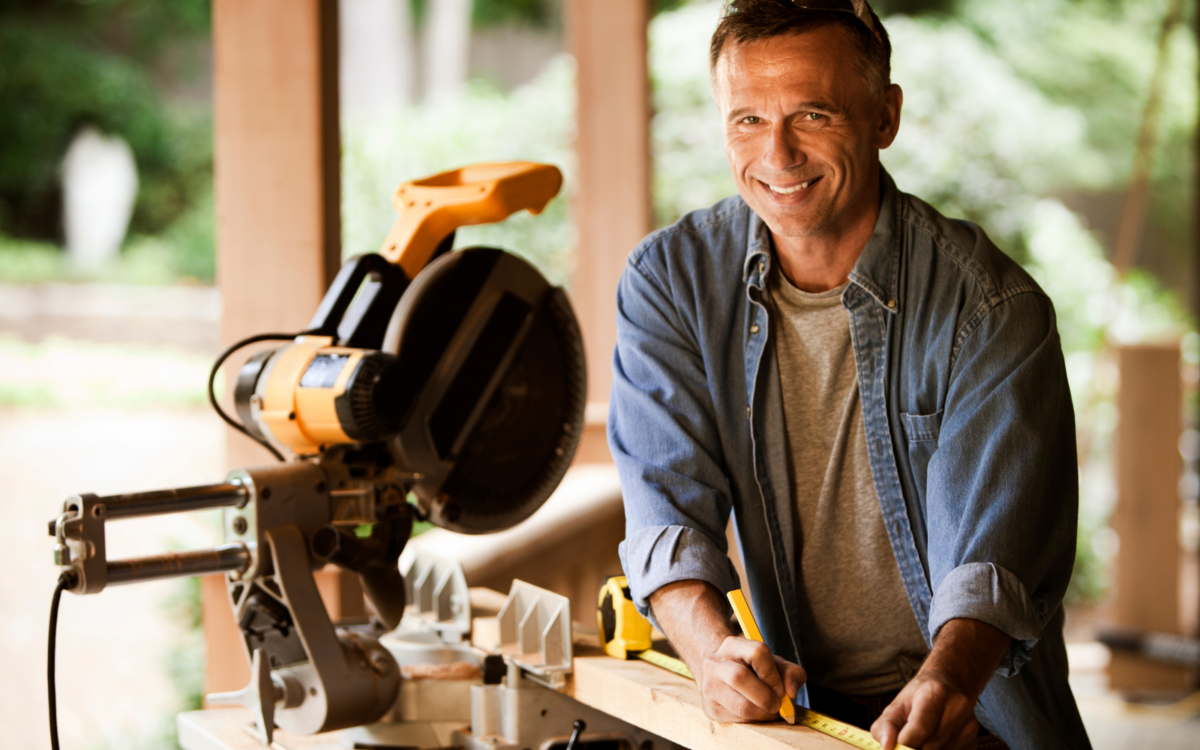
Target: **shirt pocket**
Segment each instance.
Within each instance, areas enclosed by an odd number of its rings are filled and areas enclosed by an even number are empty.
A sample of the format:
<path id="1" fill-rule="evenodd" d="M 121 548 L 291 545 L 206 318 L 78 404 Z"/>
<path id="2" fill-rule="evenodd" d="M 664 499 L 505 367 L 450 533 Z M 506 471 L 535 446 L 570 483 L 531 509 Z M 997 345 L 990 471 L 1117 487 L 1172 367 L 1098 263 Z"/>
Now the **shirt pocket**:
<path id="1" fill-rule="evenodd" d="M 926 493 L 928 465 L 938 446 L 939 433 L 944 411 L 940 410 L 933 414 L 924 415 L 905 413 L 900 415 L 907 442 L 908 459 L 919 496 L 924 501 Z"/>

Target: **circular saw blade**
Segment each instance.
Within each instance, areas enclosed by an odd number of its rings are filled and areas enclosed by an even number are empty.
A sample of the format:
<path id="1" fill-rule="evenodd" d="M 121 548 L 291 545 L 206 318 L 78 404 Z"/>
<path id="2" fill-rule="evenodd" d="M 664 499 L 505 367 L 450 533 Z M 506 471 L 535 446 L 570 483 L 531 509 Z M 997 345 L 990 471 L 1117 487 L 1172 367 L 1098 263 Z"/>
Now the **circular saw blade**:
<path id="1" fill-rule="evenodd" d="M 586 390 L 586 372 L 581 335 L 570 304 L 562 290 L 551 286 L 534 267 L 514 255 L 490 248 L 471 248 L 444 255 L 419 274 L 397 308 L 384 349 L 395 351 L 406 374 L 402 390 L 407 412 L 401 432 L 389 443 L 395 458 L 417 475 L 412 490 L 431 522 L 461 533 L 485 533 L 505 529 L 527 518 L 550 496 L 570 464 L 582 432 Z"/>

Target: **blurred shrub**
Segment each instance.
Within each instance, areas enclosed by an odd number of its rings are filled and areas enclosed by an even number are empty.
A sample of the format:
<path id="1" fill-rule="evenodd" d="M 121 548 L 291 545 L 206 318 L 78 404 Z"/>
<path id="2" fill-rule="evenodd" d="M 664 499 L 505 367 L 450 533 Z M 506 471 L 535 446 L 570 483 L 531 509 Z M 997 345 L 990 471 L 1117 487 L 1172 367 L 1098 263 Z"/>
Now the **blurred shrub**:
<path id="1" fill-rule="evenodd" d="M 1088 178 L 1076 186 L 1115 194 L 1125 191 L 1157 52 L 1160 29 L 1170 0 L 1012 0 L 998 4 L 989 0 L 958 0 L 961 23 L 979 36 L 999 59 L 1057 103 L 1071 107 L 1082 119 L 1085 140 L 1103 159 L 1092 163 Z M 1169 286 L 1183 290 L 1187 285 L 1181 278 L 1190 261 L 1193 244 L 1194 138 L 1198 106 L 1196 80 L 1197 48 L 1192 25 L 1185 19 L 1168 39 L 1168 56 L 1149 196 L 1147 232 L 1167 254 L 1153 261 Z M 1012 118 L 1022 119 L 1018 110 Z"/>
<path id="2" fill-rule="evenodd" d="M 13 283 L 35 283 L 62 278 L 70 273 L 67 260 L 59 248 L 51 243 L 37 241 L 13 239 L 0 235 L 0 282 Z"/>
<path id="3" fill-rule="evenodd" d="M 120 264 L 125 278 L 130 282 L 165 283 L 187 280 L 212 284 L 215 280 L 216 255 L 215 250 L 215 200 L 210 184 L 207 190 L 196 196 L 195 203 L 186 209 L 170 226 L 166 231 L 156 236 L 138 235 L 129 239 Z"/>
<path id="4" fill-rule="evenodd" d="M 170 66 L 157 63 L 164 51 L 179 55 L 179 45 L 208 34 L 208 0 L 179 0 L 170 4 L 145 0 L 95 0 L 89 3 L 55 0 L 44 2 L 9 0 L 0 4 L 0 233 L 49 240 L 58 238 L 60 228 L 59 165 L 72 137 L 83 124 L 92 124 L 104 132 L 122 136 L 132 147 L 139 170 L 139 193 L 132 224 L 135 230 L 153 234 L 166 228 L 202 191 L 211 173 L 211 126 L 207 115 L 168 109 L 160 94 L 158 77 Z"/>
<path id="5" fill-rule="evenodd" d="M 136 235 L 128 239 L 121 256 L 99 267 L 80 267 L 73 265 L 59 247 L 50 242 L 12 238 L 0 234 L 0 283 L 27 284 L 54 282 L 101 282 L 160 285 L 184 282 L 212 283 L 215 276 L 215 233 L 212 196 L 210 192 L 200 198 L 200 202 L 188 210 L 165 232 L 157 236 Z"/>
<path id="6" fill-rule="evenodd" d="M 502 223 L 460 229 L 455 246 L 492 245 L 508 249 L 532 261 L 555 283 L 565 283 L 570 276 L 572 242 L 567 216 L 566 197 L 572 188 L 573 160 L 570 144 L 574 119 L 573 67 L 568 57 L 554 60 L 536 80 L 507 96 L 484 84 L 473 83 L 457 101 L 412 107 L 383 120 L 343 121 L 342 190 L 343 256 L 377 251 L 397 215 L 389 200 L 399 183 L 475 162 L 521 160 L 552 163 L 564 171 L 565 187 L 539 217 L 523 212 Z"/>

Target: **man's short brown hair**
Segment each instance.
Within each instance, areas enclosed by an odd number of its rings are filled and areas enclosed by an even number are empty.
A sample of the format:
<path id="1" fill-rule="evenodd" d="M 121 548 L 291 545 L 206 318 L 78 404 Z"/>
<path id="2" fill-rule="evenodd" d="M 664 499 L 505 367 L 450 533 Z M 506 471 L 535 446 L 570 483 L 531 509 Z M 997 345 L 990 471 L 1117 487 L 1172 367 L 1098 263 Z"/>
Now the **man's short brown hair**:
<path id="1" fill-rule="evenodd" d="M 730 42 L 737 45 L 784 35 L 808 31 L 830 25 L 842 26 L 848 30 L 857 55 L 856 66 L 874 92 L 880 95 L 890 83 L 890 39 L 878 17 L 867 4 L 867 8 L 879 33 L 878 37 L 851 12 L 813 10 L 799 7 L 790 0 L 737 0 L 728 5 L 712 37 L 710 48 L 710 72 L 714 73 L 721 54 Z"/>

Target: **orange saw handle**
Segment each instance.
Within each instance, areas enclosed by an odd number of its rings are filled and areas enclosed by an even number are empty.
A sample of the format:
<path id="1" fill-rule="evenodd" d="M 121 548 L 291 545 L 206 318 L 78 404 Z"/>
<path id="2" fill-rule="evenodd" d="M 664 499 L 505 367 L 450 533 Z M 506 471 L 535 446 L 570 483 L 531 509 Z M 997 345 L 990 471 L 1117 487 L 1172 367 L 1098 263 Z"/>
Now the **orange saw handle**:
<path id="1" fill-rule="evenodd" d="M 415 278 L 430 259 L 440 242 L 461 226 L 497 222 L 524 208 L 535 214 L 540 213 L 561 188 L 562 174 L 555 166 L 528 162 L 503 162 L 472 165 L 401 184 L 393 195 L 392 202 L 399 214 L 379 253 L 386 259 L 400 266 L 410 278 Z"/>

